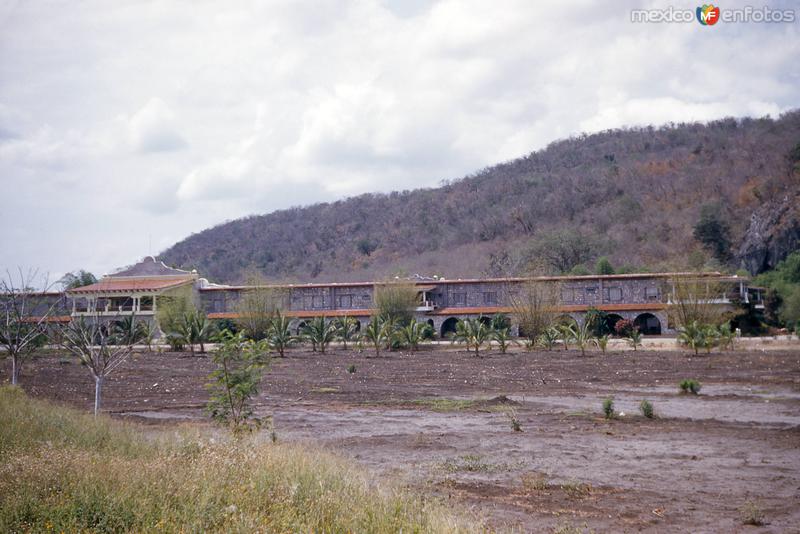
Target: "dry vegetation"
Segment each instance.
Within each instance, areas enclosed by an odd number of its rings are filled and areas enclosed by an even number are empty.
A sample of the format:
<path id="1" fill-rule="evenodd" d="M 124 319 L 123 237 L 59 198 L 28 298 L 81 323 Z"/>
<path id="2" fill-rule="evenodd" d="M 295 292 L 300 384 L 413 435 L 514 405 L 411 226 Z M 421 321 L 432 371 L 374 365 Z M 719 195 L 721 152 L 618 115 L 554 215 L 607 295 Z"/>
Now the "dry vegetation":
<path id="1" fill-rule="evenodd" d="M 153 432 L 145 439 L 140 427 L 86 415 L 27 397 L 19 388 L 2 387 L 0 395 L 0 532 L 149 532 L 447 532 L 474 531 L 477 527 L 407 492 L 377 484 L 360 471 L 332 455 L 295 446 L 204 437 L 198 432 Z"/>
<path id="2" fill-rule="evenodd" d="M 704 250 L 694 237 L 694 227 L 706 206 L 729 228 L 730 252 L 734 257 L 753 212 L 797 188 L 797 175 L 792 172 L 800 130 L 800 112 L 794 111 L 776 119 L 726 119 L 709 123 L 615 130 L 563 140 L 521 158 L 488 168 L 438 188 L 382 194 L 369 194 L 332 203 L 279 211 L 226 223 L 194 235 L 168 249 L 161 257 L 169 264 L 198 270 L 210 279 L 222 282 L 240 281 L 253 269 L 272 279 L 324 279 L 351 280 L 379 279 L 398 270 L 459 276 L 520 272 L 531 254 L 551 249 L 554 241 L 566 247 L 548 259 L 553 270 L 567 270 L 578 264 L 591 264 L 599 255 L 607 254 L 615 265 L 649 266 L 654 269 L 703 265 L 714 251 Z"/>

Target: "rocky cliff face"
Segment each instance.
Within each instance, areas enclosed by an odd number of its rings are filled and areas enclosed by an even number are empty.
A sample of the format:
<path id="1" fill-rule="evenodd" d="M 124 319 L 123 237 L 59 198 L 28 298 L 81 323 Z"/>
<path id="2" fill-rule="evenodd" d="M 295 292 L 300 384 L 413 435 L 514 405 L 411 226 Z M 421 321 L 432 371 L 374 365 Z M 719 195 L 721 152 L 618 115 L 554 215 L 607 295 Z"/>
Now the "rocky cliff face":
<path id="1" fill-rule="evenodd" d="M 800 249 L 800 185 L 794 191 L 762 206 L 752 214 L 750 224 L 743 237 L 742 243 L 736 256 L 740 266 L 754 275 L 773 268 L 790 253 Z"/>

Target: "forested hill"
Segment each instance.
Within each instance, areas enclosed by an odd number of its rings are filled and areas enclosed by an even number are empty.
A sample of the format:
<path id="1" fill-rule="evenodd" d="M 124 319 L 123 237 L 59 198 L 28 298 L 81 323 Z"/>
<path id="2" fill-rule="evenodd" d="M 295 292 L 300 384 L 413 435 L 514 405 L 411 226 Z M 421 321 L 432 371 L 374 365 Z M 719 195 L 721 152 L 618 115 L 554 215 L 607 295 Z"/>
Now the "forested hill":
<path id="1" fill-rule="evenodd" d="M 382 194 L 367 194 L 339 201 L 238 219 L 194 234 L 161 254 L 165 263 L 183 268 L 194 268 L 214 282 L 240 282 L 247 272 L 258 271 L 268 279 L 304 281 L 367 280 L 396 273 L 439 274 L 449 278 L 519 273 L 533 259 L 544 260 L 551 271 L 592 271 L 598 257 L 607 256 L 616 267 L 660 269 L 711 267 L 767 269 L 800 244 L 800 109 L 783 115 L 778 119 L 726 119 L 707 123 L 613 130 L 559 141 L 521 158 L 494 166 L 438 188 Z"/>

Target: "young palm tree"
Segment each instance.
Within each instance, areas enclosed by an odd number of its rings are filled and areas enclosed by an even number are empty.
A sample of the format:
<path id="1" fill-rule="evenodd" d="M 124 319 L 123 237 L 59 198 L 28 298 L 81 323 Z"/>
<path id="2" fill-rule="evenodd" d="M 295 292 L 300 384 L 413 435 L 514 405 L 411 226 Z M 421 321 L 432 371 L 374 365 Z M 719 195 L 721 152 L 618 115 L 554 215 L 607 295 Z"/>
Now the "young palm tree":
<path id="1" fill-rule="evenodd" d="M 697 321 L 692 321 L 692 322 L 678 329 L 678 342 L 687 346 L 693 350 L 696 356 L 698 354 L 698 350 L 703 341 L 703 329 L 701 325 L 699 325 Z"/>
<path id="2" fill-rule="evenodd" d="M 549 351 L 553 348 L 560 338 L 560 332 L 558 328 L 552 326 L 545 329 L 537 341 Z"/>
<path id="3" fill-rule="evenodd" d="M 585 357 L 585 351 L 587 346 L 592 343 L 595 338 L 591 324 L 586 320 L 583 325 L 574 325 L 572 328 L 572 338 L 581 351 L 581 355 Z"/>
<path id="4" fill-rule="evenodd" d="M 432 329 L 428 323 L 418 323 L 413 317 L 407 326 L 398 328 L 396 332 L 398 338 L 402 344 L 409 347 L 413 351 L 418 350 L 419 344 L 430 336 Z"/>
<path id="5" fill-rule="evenodd" d="M 212 323 L 207 318 L 206 314 L 200 311 L 194 311 L 192 319 L 192 327 L 191 331 L 192 335 L 191 339 L 191 343 L 196 343 L 200 345 L 200 353 L 205 354 L 205 348 L 204 344 L 208 342 L 213 333 L 214 328 Z"/>
<path id="6" fill-rule="evenodd" d="M 267 334 L 267 338 L 269 345 L 272 349 L 277 350 L 282 359 L 285 355 L 285 349 L 296 342 L 296 337 L 292 335 L 290 327 L 290 320 L 279 312 L 277 312 L 270 322 Z"/>
<path id="7" fill-rule="evenodd" d="M 375 350 L 376 357 L 380 357 L 380 348 L 389 340 L 390 334 L 390 322 L 382 320 L 379 316 L 374 316 L 364 329 L 362 336 L 362 338 L 372 344 Z"/>
<path id="8" fill-rule="evenodd" d="M 315 351 L 318 346 L 323 355 L 328 344 L 335 339 L 335 328 L 333 324 L 326 321 L 324 316 L 313 318 L 305 327 L 304 332 L 305 337 L 311 341 Z"/>
<path id="9" fill-rule="evenodd" d="M 456 326 L 456 330 L 453 337 L 453 342 L 464 342 L 467 346 L 468 350 L 474 349 L 476 357 L 479 357 L 480 347 L 490 339 L 491 332 L 491 328 L 479 320 L 472 318 L 459 321 Z"/>
<path id="10" fill-rule="evenodd" d="M 710 354 L 712 348 L 718 345 L 720 341 L 720 332 L 718 328 L 712 325 L 705 325 L 702 329 L 702 346 L 706 349 L 706 353 Z"/>
<path id="11" fill-rule="evenodd" d="M 723 324 L 718 327 L 718 338 L 720 346 L 725 349 L 733 349 L 736 335 L 731 326 L 729 322 Z"/>
<path id="12" fill-rule="evenodd" d="M 506 327 L 502 327 L 498 328 L 492 328 L 490 334 L 491 340 L 497 342 L 502 354 L 506 353 L 509 346 L 515 343 L 510 335 L 510 328 Z"/>
<path id="13" fill-rule="evenodd" d="M 563 324 L 557 327 L 560 335 L 560 339 L 563 341 L 565 350 L 569 350 L 569 345 L 575 338 L 577 334 L 576 329 L 577 325 L 571 324 Z"/>
<path id="14" fill-rule="evenodd" d="M 642 337 L 641 331 L 635 327 L 631 329 L 627 336 L 627 340 L 634 350 L 635 351 L 637 350 L 637 346 L 640 346 Z"/>
<path id="15" fill-rule="evenodd" d="M 192 312 L 185 312 L 173 326 L 173 330 L 167 333 L 167 337 L 169 342 L 172 347 L 182 350 L 184 345 L 189 345 L 192 356 L 194 356 L 194 348 L 192 331 L 193 329 L 193 319 L 191 316 Z"/>
<path id="16" fill-rule="evenodd" d="M 345 316 L 337 318 L 334 322 L 334 326 L 337 338 L 342 341 L 344 350 L 347 350 L 347 343 L 354 340 L 356 338 L 358 330 L 358 321 L 351 317 Z"/>
<path id="17" fill-rule="evenodd" d="M 595 344 L 600 348 L 603 353 L 605 353 L 607 349 L 608 343 L 610 338 L 609 334 L 604 334 L 594 340 Z"/>

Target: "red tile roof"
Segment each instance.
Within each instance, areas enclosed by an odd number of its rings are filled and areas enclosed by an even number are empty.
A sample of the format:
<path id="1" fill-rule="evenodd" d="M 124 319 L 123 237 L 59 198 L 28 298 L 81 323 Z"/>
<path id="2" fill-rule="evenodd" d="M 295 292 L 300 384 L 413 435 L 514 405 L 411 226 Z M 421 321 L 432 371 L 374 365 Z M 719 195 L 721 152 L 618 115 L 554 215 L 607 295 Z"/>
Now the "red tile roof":
<path id="1" fill-rule="evenodd" d="M 119 278 L 109 277 L 101 280 L 97 283 L 69 290 L 67 294 L 85 294 L 103 292 L 126 292 L 149 291 L 158 291 L 184 285 L 194 281 L 194 277 L 178 278 Z"/>

